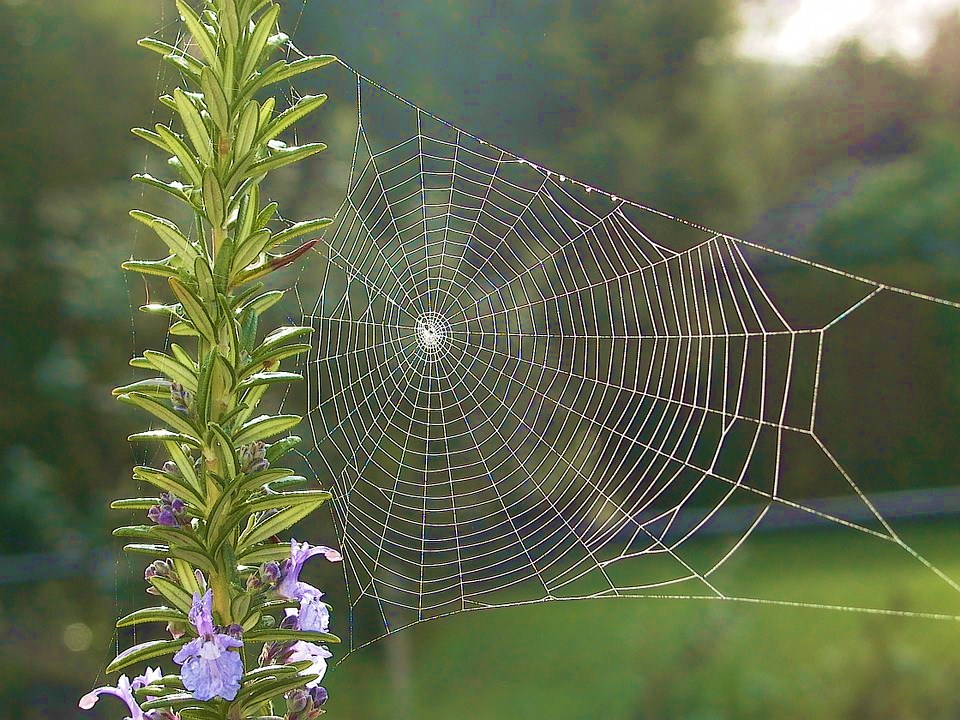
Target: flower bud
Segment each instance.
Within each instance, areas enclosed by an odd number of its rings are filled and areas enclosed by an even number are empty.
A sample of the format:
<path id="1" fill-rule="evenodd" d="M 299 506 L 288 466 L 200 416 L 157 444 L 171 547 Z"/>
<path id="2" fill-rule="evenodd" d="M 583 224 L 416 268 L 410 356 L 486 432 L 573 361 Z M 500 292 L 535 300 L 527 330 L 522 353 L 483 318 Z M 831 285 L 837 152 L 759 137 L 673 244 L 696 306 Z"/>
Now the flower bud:
<path id="1" fill-rule="evenodd" d="M 181 384 L 174 382 L 170 385 L 171 393 L 171 404 L 175 411 L 185 414 L 189 412 L 189 407 L 192 396 Z"/>
<path id="2" fill-rule="evenodd" d="M 241 639 L 244 631 L 244 628 L 240 625 L 236 623 L 232 623 L 224 629 L 224 633 L 236 639 Z"/>
<path id="3" fill-rule="evenodd" d="M 306 691 L 298 689 L 287 694 L 287 708 L 289 714 L 299 713 L 305 709 L 310 698 Z"/>
<path id="4" fill-rule="evenodd" d="M 144 579 L 148 581 L 152 578 L 158 577 L 174 581 L 176 581 L 176 574 L 172 564 L 169 560 L 157 560 L 147 566 L 144 572 Z"/>
<path id="5" fill-rule="evenodd" d="M 318 686 L 310 689 L 311 698 L 315 707 L 319 708 L 326 702 L 329 696 L 327 691 L 323 686 Z"/>
<path id="6" fill-rule="evenodd" d="M 294 630 L 299 629 L 298 624 L 298 616 L 295 614 L 286 616 L 281 620 L 280 627 L 281 629 L 285 629 Z"/>
<path id="7" fill-rule="evenodd" d="M 168 527 L 180 527 L 186 519 L 185 512 L 185 504 L 172 493 L 164 491 L 160 493 L 159 499 L 161 504 L 153 506 L 149 509 L 147 515 L 150 520 L 160 525 Z"/>
<path id="8" fill-rule="evenodd" d="M 280 579 L 281 575 L 281 569 L 279 564 L 275 561 L 270 561 L 262 565 L 260 569 L 260 577 L 264 583 L 271 584 L 277 583 Z"/>

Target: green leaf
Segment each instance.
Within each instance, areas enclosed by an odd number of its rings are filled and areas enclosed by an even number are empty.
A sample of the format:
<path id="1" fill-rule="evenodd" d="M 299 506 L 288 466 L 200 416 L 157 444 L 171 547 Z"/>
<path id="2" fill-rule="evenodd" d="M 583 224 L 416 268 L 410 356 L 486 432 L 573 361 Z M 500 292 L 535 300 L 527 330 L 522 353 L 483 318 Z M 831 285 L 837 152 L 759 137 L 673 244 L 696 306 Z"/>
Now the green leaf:
<path id="1" fill-rule="evenodd" d="M 217 552 L 220 546 L 230 533 L 236 526 L 235 522 L 230 522 L 235 512 L 233 508 L 233 493 L 227 491 L 221 495 L 208 515 L 206 531 L 207 545 L 213 553 Z"/>
<path id="2" fill-rule="evenodd" d="M 266 562 L 275 561 L 281 561 L 290 557 L 290 543 L 271 543 L 253 547 L 245 553 L 241 555 L 239 559 L 241 563 L 252 565 L 259 565 Z"/>
<path id="3" fill-rule="evenodd" d="M 237 697 L 230 706 L 241 710 L 237 717 L 247 717 L 253 711 L 271 699 L 291 690 L 301 687 L 312 678 L 320 677 L 316 674 L 306 673 L 302 675 L 282 677 L 261 680 L 253 683 L 246 694 Z"/>
<path id="4" fill-rule="evenodd" d="M 111 502 L 110 508 L 118 510 L 147 510 L 157 504 L 157 497 L 152 498 L 140 498 L 118 499 Z"/>
<path id="5" fill-rule="evenodd" d="M 240 80 L 245 83 L 256 69 L 269 37 L 273 34 L 280 12 L 280 6 L 272 4 L 256 23 L 248 44 L 245 61 L 241 70 Z"/>
<path id="6" fill-rule="evenodd" d="M 300 74 L 318 69 L 337 60 L 336 56 L 328 55 L 312 56 L 289 63 L 280 61 L 266 70 L 261 77 L 259 83 L 261 87 L 286 80 Z"/>
<path id="7" fill-rule="evenodd" d="M 178 640 L 161 640 L 145 642 L 135 646 L 119 654 L 106 668 L 106 673 L 112 673 L 134 664 L 160 656 L 174 653 L 187 643 L 190 639 L 185 637 Z"/>
<path id="8" fill-rule="evenodd" d="M 176 6 L 180 15 L 204 56 L 207 62 L 215 69 L 219 67 L 219 63 L 214 39 L 206 26 L 188 5 L 182 0 L 176 0 Z"/>
<path id="9" fill-rule="evenodd" d="M 172 182 L 168 183 L 158 179 L 149 174 L 144 173 L 131 176 L 134 181 L 141 183 L 162 191 L 180 200 L 189 204 L 191 203 L 190 198 L 186 192 L 186 186 L 179 182 Z"/>
<path id="10" fill-rule="evenodd" d="M 123 263 L 122 268 L 126 270 L 137 272 L 146 275 L 169 277 L 177 277 L 180 272 L 169 264 L 174 256 L 169 257 L 158 261 L 143 261 L 131 260 Z"/>
<path id="11" fill-rule="evenodd" d="M 192 434 L 197 431 L 193 424 L 187 418 L 159 400 L 144 394 L 134 392 L 121 395 L 117 398 L 123 402 L 137 406 L 145 410 L 169 426 L 175 431 L 184 434 Z"/>
<path id="12" fill-rule="evenodd" d="M 301 423 L 301 417 L 294 415 L 278 415 L 274 416 L 264 415 L 249 421 L 242 426 L 234 438 L 235 444 L 239 446 L 245 445 L 261 439 L 272 437 L 292 428 Z"/>
<path id="13" fill-rule="evenodd" d="M 242 175 L 241 179 L 262 175 L 285 166 L 299 162 L 328 148 L 324 143 L 309 143 L 305 145 L 289 147 L 278 150 L 268 157 L 255 163 Z"/>
<path id="14" fill-rule="evenodd" d="M 239 495 L 248 492 L 260 490 L 264 485 L 290 476 L 294 474 L 292 470 L 284 468 L 270 468 L 238 479 L 234 487 L 234 492 Z"/>
<path id="15" fill-rule="evenodd" d="M 275 138 L 297 122 L 322 106 L 328 98 L 325 94 L 314 96 L 304 96 L 294 105 L 279 115 L 274 121 L 267 125 L 259 138 L 260 142 L 266 142 Z"/>
<path id="16" fill-rule="evenodd" d="M 222 720 L 222 716 L 215 712 L 199 706 L 199 702 L 191 693 L 183 692 L 176 692 L 142 702 L 140 706 L 143 711 L 172 708 L 182 720 Z"/>
<path id="17" fill-rule="evenodd" d="M 219 17 L 222 33 L 228 47 L 235 46 L 240 35 L 240 23 L 235 0 L 220 0 L 220 8 Z"/>
<path id="18" fill-rule="evenodd" d="M 333 219 L 329 218 L 321 218 L 297 223 L 286 229 L 277 233 L 274 235 L 275 245 L 280 245 L 307 234 L 316 232 L 321 230 L 332 224 Z"/>
<path id="19" fill-rule="evenodd" d="M 210 136 L 198 109 L 180 88 L 175 88 L 173 97 L 176 109 L 180 116 L 186 131 L 200 159 L 209 165 L 213 163 L 213 150 Z"/>
<path id="20" fill-rule="evenodd" d="M 212 560 L 204 553 L 197 550 L 192 550 L 179 546 L 172 546 L 169 550 L 168 554 L 177 559 L 188 562 L 206 572 L 211 573 L 216 571 L 216 566 Z"/>
<path id="21" fill-rule="evenodd" d="M 284 492 L 294 490 L 299 490 L 307 488 L 312 484 L 310 480 L 302 476 L 294 475 L 287 478 L 270 483 L 270 489 L 277 492 Z"/>
<path id="22" fill-rule="evenodd" d="M 267 384 L 286 383 L 294 382 L 302 380 L 303 376 L 297 373 L 283 372 L 260 372 L 247 377 L 244 381 L 239 384 L 238 388 L 242 390 L 259 385 Z"/>
<path id="23" fill-rule="evenodd" d="M 181 586 L 191 596 L 195 593 L 202 594 L 201 588 L 193 571 L 189 564 L 181 559 L 174 559 L 173 564 Z"/>
<path id="24" fill-rule="evenodd" d="M 178 159 L 183 172 L 192 185 L 199 187 L 202 182 L 202 174 L 197 160 L 181 138 L 164 125 L 158 124 L 155 127 L 157 135 L 161 138 L 167 149 Z"/>
<path id="25" fill-rule="evenodd" d="M 251 307 L 243 310 L 241 314 L 240 325 L 240 339 L 241 349 L 248 354 L 252 351 L 255 344 L 259 325 L 259 319 L 260 315 L 258 311 Z"/>
<path id="26" fill-rule="evenodd" d="M 230 118 L 228 101 L 222 88 L 213 71 L 208 67 L 203 67 L 200 78 L 200 84 L 208 110 L 213 121 L 219 129 L 222 136 L 226 136 L 229 131 Z"/>
<path id="27" fill-rule="evenodd" d="M 175 442 L 166 442 L 165 447 L 171 459 L 177 466 L 186 483 L 194 490 L 197 497 L 202 497 L 203 493 L 199 479 L 195 471 L 193 463 L 184 451 L 179 443 Z M 203 508 L 203 502 L 197 505 Z"/>
<path id="28" fill-rule="evenodd" d="M 272 240 L 271 232 L 267 229 L 263 229 L 244 240 L 238 248 L 233 261 L 232 273 L 236 274 L 243 270 L 249 265 L 256 260 L 259 255 L 274 244 Z"/>
<path id="29" fill-rule="evenodd" d="M 285 455 L 303 441 L 301 437 L 295 435 L 291 435 L 274 443 L 267 447 L 265 455 L 270 464 L 275 465 Z"/>
<path id="30" fill-rule="evenodd" d="M 146 225 L 154 231 L 173 253 L 191 266 L 200 253 L 193 245 L 180 231 L 175 224 L 168 220 L 139 210 L 132 210 L 129 215 L 136 220 Z"/>
<path id="31" fill-rule="evenodd" d="M 134 467 L 133 473 L 136 479 L 145 481 L 163 490 L 173 493 L 198 508 L 204 507 L 202 497 L 180 479 L 158 470 L 142 466 Z"/>
<path id="32" fill-rule="evenodd" d="M 259 512 L 310 503 L 317 507 L 330 500 L 332 496 L 329 492 L 316 490 L 308 490 L 273 494 L 254 500 L 248 500 L 243 509 L 248 513 Z"/>
<path id="33" fill-rule="evenodd" d="M 234 146 L 234 156 L 238 158 L 244 157 L 251 149 L 255 140 L 259 126 L 259 116 L 260 108 L 259 103 L 255 100 L 250 100 L 244 107 L 241 113 L 236 132 L 236 140 Z"/>
<path id="34" fill-rule="evenodd" d="M 198 438 L 188 435 L 175 433 L 166 429 L 157 429 L 136 433 L 128 436 L 128 441 L 155 442 L 164 442 L 168 441 L 187 444 L 193 447 L 200 447 L 201 444 Z"/>
<path id="35" fill-rule="evenodd" d="M 153 378 L 135 382 L 112 390 L 114 397 L 132 392 L 138 392 L 159 399 L 169 399 L 171 381 L 165 378 Z"/>
<path id="36" fill-rule="evenodd" d="M 159 134 L 143 128 L 133 128 L 131 131 L 134 135 L 154 145 L 165 152 L 172 152 Z"/>
<path id="37" fill-rule="evenodd" d="M 316 504 L 307 503 L 295 505 L 272 516 L 255 525 L 241 534 L 238 544 L 239 548 L 244 549 L 263 541 L 290 527 L 309 514 L 324 502 L 319 500 Z"/>
<path id="38" fill-rule="evenodd" d="M 204 170 L 202 192 L 205 213 L 212 227 L 218 229 L 223 228 L 225 221 L 225 202 L 223 190 L 212 167 L 208 167 Z"/>
<path id="39" fill-rule="evenodd" d="M 208 435 L 207 442 L 217 461 L 221 474 L 225 477 L 231 479 L 238 475 L 239 469 L 234 444 L 220 426 L 215 423 L 210 423 L 208 427 Z"/>
<path id="40" fill-rule="evenodd" d="M 120 628 L 150 622 L 183 622 L 187 620 L 186 614 L 178 610 L 168 607 L 161 606 L 138 610 L 127 615 L 117 621 L 116 627 Z"/>
<path id="41" fill-rule="evenodd" d="M 152 577 L 149 581 L 160 593 L 165 598 L 177 609 L 188 615 L 192 607 L 192 595 L 179 585 L 172 582 L 161 577 Z"/>
<path id="42" fill-rule="evenodd" d="M 155 558 L 167 558 L 169 555 L 169 547 L 165 545 L 149 544 L 128 544 L 123 547 L 124 551 L 140 555 L 144 555 Z"/>
<path id="43" fill-rule="evenodd" d="M 199 334 L 193 326 L 183 321 L 172 324 L 170 328 L 170 333 L 174 335 L 181 336 L 199 337 Z"/>
<path id="44" fill-rule="evenodd" d="M 239 311 L 244 312 L 249 310 L 254 312 L 258 315 L 263 315 L 268 309 L 272 307 L 284 297 L 286 291 L 278 290 L 274 290 L 265 293 L 249 301 L 239 308 Z M 250 346 L 252 349 L 252 342 Z"/>
<path id="45" fill-rule="evenodd" d="M 144 354 L 144 358 L 151 367 L 164 374 L 172 380 L 180 384 L 191 393 L 196 393 L 198 386 L 197 374 L 191 362 L 189 366 L 174 358 L 161 352 L 147 350 Z"/>
<path id="46" fill-rule="evenodd" d="M 281 642 L 293 640 L 303 640 L 314 643 L 339 643 L 340 639 L 333 634 L 311 631 L 291 630 L 275 628 L 256 630 L 245 633 L 244 640 L 251 642 Z"/>
<path id="47" fill-rule="evenodd" d="M 194 265 L 194 275 L 196 282 L 198 293 L 196 296 L 204 305 L 213 304 L 216 298 L 215 285 L 212 272 L 205 257 L 198 257 Z"/>
<path id="48" fill-rule="evenodd" d="M 200 335 L 212 344 L 216 344 L 216 332 L 213 321 L 200 300 L 181 282 L 175 278 L 170 278 L 168 282 L 172 290 L 184 308 L 185 312 Z"/>
<path id="49" fill-rule="evenodd" d="M 138 45 L 145 48 L 153 51 L 163 56 L 165 60 L 186 71 L 193 78 L 198 78 L 203 67 L 202 63 L 180 49 L 159 40 L 152 38 L 144 38 L 138 41 Z"/>
<path id="50" fill-rule="evenodd" d="M 277 202 L 274 201 L 267 204 L 256 217 L 256 226 L 262 228 L 267 226 L 273 219 L 279 207 Z"/>

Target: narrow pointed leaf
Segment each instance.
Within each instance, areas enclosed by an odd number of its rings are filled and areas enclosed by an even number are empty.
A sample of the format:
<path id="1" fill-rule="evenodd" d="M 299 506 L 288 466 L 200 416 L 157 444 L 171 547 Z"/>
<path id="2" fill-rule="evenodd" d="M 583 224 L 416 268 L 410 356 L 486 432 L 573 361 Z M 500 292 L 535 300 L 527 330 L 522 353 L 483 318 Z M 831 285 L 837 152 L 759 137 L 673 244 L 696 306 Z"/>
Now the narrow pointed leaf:
<path id="1" fill-rule="evenodd" d="M 213 162 L 213 153 L 211 139 L 198 109 L 180 88 L 176 88 L 173 96 L 176 109 L 180 116 L 187 134 L 190 139 L 199 158 L 209 165 Z"/>
<path id="2" fill-rule="evenodd" d="M 212 319 L 198 298 L 192 293 L 177 278 L 170 278 L 168 282 L 172 290 L 183 306 L 187 315 L 198 332 L 209 342 L 216 344 L 216 333 Z"/>
<path id="3" fill-rule="evenodd" d="M 182 638 L 178 640 L 160 640 L 141 643 L 119 654 L 106 668 L 106 673 L 113 673 L 131 665 L 157 657 L 174 653 L 188 642 L 190 638 Z"/>
<path id="4" fill-rule="evenodd" d="M 170 607 L 160 606 L 138 610 L 127 615 L 117 621 L 116 627 L 126 627 L 139 624 L 151 622 L 183 622 L 187 620 L 185 613 Z"/>
<path id="5" fill-rule="evenodd" d="M 278 415 L 274 416 L 264 415 L 247 422 L 241 427 L 234 440 L 237 445 L 243 445 L 266 438 L 272 437 L 292 428 L 300 423 L 301 417 L 294 415 Z"/>
<path id="6" fill-rule="evenodd" d="M 186 263 L 192 264 L 198 255 L 198 251 L 180 231 L 175 224 L 168 220 L 139 210 L 131 210 L 130 216 L 153 230 L 174 254 L 179 257 Z"/>
<path id="7" fill-rule="evenodd" d="M 319 108 L 326 102 L 327 98 L 325 94 L 314 96 L 304 96 L 292 107 L 283 112 L 272 122 L 266 126 L 260 138 L 261 143 L 275 138 L 300 120 Z"/>
<path id="8" fill-rule="evenodd" d="M 191 434 L 196 432 L 194 425 L 184 416 L 162 402 L 150 396 L 135 392 L 122 395 L 117 398 L 124 402 L 137 406 L 147 411 L 166 424 L 175 431 L 184 434 Z"/>
<path id="9" fill-rule="evenodd" d="M 192 393 L 197 393 L 197 373 L 192 367 L 188 367 L 180 360 L 157 351 L 145 351 L 144 357 L 151 367 L 163 373 Z"/>
<path id="10" fill-rule="evenodd" d="M 215 44 L 206 26 L 191 8 L 182 0 L 176 0 L 176 6 L 180 15 L 208 63 L 215 68 L 219 65 Z"/>
<path id="11" fill-rule="evenodd" d="M 243 178 L 262 175 L 285 166 L 299 162 L 326 149 L 325 143 L 310 143 L 305 145 L 292 147 L 277 151 L 269 157 L 255 163 L 243 174 Z"/>

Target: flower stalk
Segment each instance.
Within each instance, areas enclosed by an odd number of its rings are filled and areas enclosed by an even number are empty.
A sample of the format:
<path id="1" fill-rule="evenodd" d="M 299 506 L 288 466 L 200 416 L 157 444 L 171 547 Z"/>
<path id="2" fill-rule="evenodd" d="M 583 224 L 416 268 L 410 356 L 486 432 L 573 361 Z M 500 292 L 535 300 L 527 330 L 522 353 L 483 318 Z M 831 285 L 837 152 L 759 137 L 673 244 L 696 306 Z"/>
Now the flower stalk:
<path id="1" fill-rule="evenodd" d="M 329 562 L 341 560 L 335 549 L 278 541 L 277 536 L 331 498 L 279 462 L 300 440 L 287 434 L 302 420 L 298 415 L 254 414 L 269 388 L 303 379 L 299 374 L 281 371 L 281 363 L 308 350 L 309 327 L 283 326 L 260 337 L 260 316 L 282 298 L 282 291 L 266 291 L 258 280 L 300 259 L 317 241 L 301 239 L 326 227 L 331 219 L 310 220 L 275 232 L 276 203 L 262 205 L 260 187 L 268 173 L 323 151 L 322 142 L 289 147 L 279 137 L 324 103 L 326 96 L 307 96 L 278 113 L 269 87 L 334 61 L 332 56 L 308 57 L 292 62 L 272 57 L 289 39 L 278 28 L 280 6 L 270 0 L 203 0 L 199 12 L 182 0 L 177 0 L 177 9 L 197 51 L 191 53 L 150 37 L 139 43 L 179 69 L 184 86 L 159 99 L 175 113 L 176 125 L 134 130 L 135 134 L 164 151 L 179 179 L 168 181 L 144 174 L 133 179 L 179 199 L 194 216 L 193 230 L 184 231 L 171 220 L 135 209 L 130 215 L 153 231 L 168 252 L 161 260 L 130 260 L 123 268 L 167 281 L 171 302 L 144 306 L 142 311 L 169 316 L 171 333 L 180 339 L 167 352 L 147 351 L 130 364 L 155 375 L 113 391 L 120 400 L 147 411 L 162 426 L 132 435 L 131 441 L 159 444 L 170 458 L 160 468 L 136 467 L 133 478 L 158 488 L 158 497 L 116 500 L 111 507 L 145 513 L 149 524 L 121 526 L 113 534 L 134 540 L 124 550 L 153 559 L 144 574 L 151 593 L 165 604 L 136 611 L 118 621 L 118 627 L 165 622 L 171 638 L 142 643 L 122 652 L 108 667 L 110 673 L 144 661 L 171 656 L 181 673 L 167 676 L 156 670 L 85 697 L 80 707 L 90 707 L 100 694 L 112 694 L 126 701 L 133 717 L 242 719 L 273 716 L 274 699 L 290 719 L 320 715 L 327 692 L 318 686 L 330 654 L 322 644 L 339 642 L 328 630 L 329 609 L 318 590 L 298 579 L 304 560 L 321 553 Z"/>

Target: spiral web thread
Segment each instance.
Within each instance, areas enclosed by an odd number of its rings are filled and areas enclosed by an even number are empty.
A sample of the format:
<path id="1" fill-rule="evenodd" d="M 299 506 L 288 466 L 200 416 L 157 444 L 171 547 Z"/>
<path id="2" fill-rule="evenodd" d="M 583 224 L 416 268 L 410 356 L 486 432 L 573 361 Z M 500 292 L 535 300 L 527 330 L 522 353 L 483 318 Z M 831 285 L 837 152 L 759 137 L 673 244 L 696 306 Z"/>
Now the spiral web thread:
<path id="1" fill-rule="evenodd" d="M 314 448 L 305 455 L 320 477 L 330 479 L 351 609 L 349 651 L 417 622 L 464 611 L 565 599 L 616 597 L 695 598 L 957 620 L 958 615 L 825 602 L 758 598 L 725 593 L 716 575 L 776 506 L 873 538 L 926 566 L 956 592 L 959 586 L 910 547 L 878 512 L 817 433 L 817 411 L 825 339 L 833 329 L 881 295 L 903 295 L 956 308 L 958 304 L 886 285 L 707 229 L 578 182 L 489 144 L 407 101 L 341 63 L 357 77 L 358 127 L 347 195 L 296 289 L 305 321 L 317 330 L 307 369 Z M 779 307 L 757 270 L 769 259 L 846 280 L 858 295 L 825 322 L 804 326 Z M 862 513 L 833 514 L 791 495 L 782 459 L 797 448 L 820 459 L 820 471 L 836 480 L 837 493 L 857 497 Z M 687 548 L 722 520 L 725 506 L 753 513 L 732 538 L 711 541 L 712 554 Z M 672 249 L 644 229 L 655 219 L 686 232 L 688 239 Z M 305 302 L 307 274 L 318 291 Z"/>

